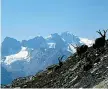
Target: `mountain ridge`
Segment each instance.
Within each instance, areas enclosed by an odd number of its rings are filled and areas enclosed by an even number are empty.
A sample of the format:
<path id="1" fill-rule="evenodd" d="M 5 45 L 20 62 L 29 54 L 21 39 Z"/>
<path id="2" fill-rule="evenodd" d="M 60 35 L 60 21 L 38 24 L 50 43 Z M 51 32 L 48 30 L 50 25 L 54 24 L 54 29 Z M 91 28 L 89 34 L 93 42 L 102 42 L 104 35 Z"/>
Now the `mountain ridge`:
<path id="1" fill-rule="evenodd" d="M 68 57 L 67 60 L 64 61 L 62 66 L 59 68 L 55 70 L 54 67 L 54 65 L 50 71 L 47 67 L 47 70 L 41 71 L 38 73 L 32 76 L 24 77 L 15 79 L 10 85 L 5 86 L 5 87 L 12 88 L 18 87 L 23 88 L 107 88 L 108 86 L 108 53 L 108 39 L 105 46 L 97 49 L 92 48 L 94 47 L 89 47 L 86 53 L 85 52 L 83 56 L 82 54 L 82 57 L 77 56 L 75 52 L 75 54 Z M 88 65 L 88 61 L 90 58 L 93 66 L 86 70 L 84 70 L 84 66 L 86 66 Z M 55 66 L 56 68 L 56 65 Z"/>
<path id="2" fill-rule="evenodd" d="M 63 33 L 59 35 L 58 33 L 51 34 L 49 37 L 45 38 L 41 37 L 43 36 L 38 36 L 28 40 L 23 40 L 20 42 L 16 40 L 14 41 L 16 42 L 12 43 L 13 41 L 8 42 L 10 43 L 5 42 L 3 43 L 7 43 L 5 45 L 12 45 L 10 44 L 16 45 L 20 45 L 17 47 L 21 49 L 19 50 L 14 49 L 16 48 L 12 48 L 12 50 L 16 50 L 11 54 L 9 49 L 9 51 L 10 52 L 6 54 L 10 54 L 12 55 L 3 56 L 3 53 L 2 56 L 2 65 L 7 71 L 12 72 L 12 79 L 18 78 L 20 74 L 20 77 L 26 76 L 34 74 L 39 71 L 42 70 L 44 70 L 47 66 L 58 63 L 58 57 L 64 55 L 66 55 L 64 59 L 65 59 L 76 51 L 75 50 L 71 45 L 71 43 L 74 44 L 78 44 L 80 45 L 84 43 L 82 42 L 81 44 L 81 39 L 76 36 L 75 37 L 72 33 L 66 32 Z M 13 40 L 14 39 L 9 37 L 9 39 Z M 6 48 L 5 46 L 3 47 Z M 6 50 L 8 49 L 4 49 Z M 90 41 L 91 43 L 91 40 Z M 31 71 L 28 71 L 29 70 Z"/>

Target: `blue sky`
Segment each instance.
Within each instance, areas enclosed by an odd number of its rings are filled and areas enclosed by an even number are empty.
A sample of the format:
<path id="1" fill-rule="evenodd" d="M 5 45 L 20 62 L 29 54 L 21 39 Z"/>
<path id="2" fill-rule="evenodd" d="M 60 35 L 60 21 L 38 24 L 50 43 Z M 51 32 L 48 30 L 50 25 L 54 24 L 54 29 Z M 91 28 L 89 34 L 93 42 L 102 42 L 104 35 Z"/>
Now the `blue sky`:
<path id="1" fill-rule="evenodd" d="M 2 38 L 3 40 L 6 36 L 13 37 L 19 40 L 25 39 L 29 39 L 30 37 L 34 37 L 37 35 L 41 35 L 44 37 L 48 36 L 49 34 L 57 32 L 58 33 L 64 32 L 65 31 L 69 31 L 78 36 L 92 39 L 98 36 L 96 32 L 96 30 L 101 29 L 107 29 L 108 27 L 108 0 L 2 0 L 2 8 L 1 6 L 2 14 Z"/>

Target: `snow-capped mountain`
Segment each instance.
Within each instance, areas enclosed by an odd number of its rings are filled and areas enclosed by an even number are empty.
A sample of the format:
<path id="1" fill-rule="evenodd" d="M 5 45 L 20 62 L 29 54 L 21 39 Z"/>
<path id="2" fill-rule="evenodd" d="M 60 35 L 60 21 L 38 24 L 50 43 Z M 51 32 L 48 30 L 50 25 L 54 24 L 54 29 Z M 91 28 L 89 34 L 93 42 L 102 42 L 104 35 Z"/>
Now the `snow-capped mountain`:
<path id="1" fill-rule="evenodd" d="M 76 44 L 80 44 L 80 40 L 79 37 L 78 37 L 67 31 L 68 32 L 65 32 L 61 33 L 61 37 L 66 43 L 71 44 L 69 43 Z"/>
<path id="2" fill-rule="evenodd" d="M 32 39 L 28 40 L 24 40 L 21 42 L 18 41 L 14 39 L 9 37 L 5 38 L 2 44 L 2 65 L 5 69 L 11 73 L 12 79 L 16 79 L 14 78 L 25 76 L 32 75 L 39 71 L 43 70 L 47 67 L 52 64 L 58 63 L 58 57 L 64 55 L 65 55 L 65 58 L 63 60 L 67 58 L 68 56 L 72 55 L 75 51 L 75 49 L 70 45 L 73 44 L 79 44 L 77 45 L 85 44 L 90 45 L 94 42 L 92 41 L 84 38 L 80 38 L 78 37 L 73 35 L 72 33 L 68 32 L 64 32 L 61 34 L 55 33 L 45 38 L 41 36 L 38 36 Z"/>
<path id="3" fill-rule="evenodd" d="M 86 38 L 80 38 L 80 43 L 82 43 L 88 45 L 89 47 L 93 45 L 94 41 L 95 40 L 90 40 Z"/>

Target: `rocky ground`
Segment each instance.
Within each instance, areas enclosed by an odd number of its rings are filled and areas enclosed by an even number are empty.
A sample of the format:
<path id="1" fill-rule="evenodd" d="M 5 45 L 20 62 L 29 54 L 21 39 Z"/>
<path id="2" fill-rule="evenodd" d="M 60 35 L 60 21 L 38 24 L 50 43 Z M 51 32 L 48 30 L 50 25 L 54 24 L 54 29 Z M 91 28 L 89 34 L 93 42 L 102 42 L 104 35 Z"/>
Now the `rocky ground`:
<path id="1" fill-rule="evenodd" d="M 80 57 L 79 57 L 75 54 L 72 56 L 68 57 L 68 59 L 67 60 L 63 62 L 63 66 L 62 67 L 57 69 L 57 65 L 55 65 L 49 68 L 44 71 L 40 72 L 37 74 L 33 76 L 31 76 L 15 79 L 12 83 L 12 84 L 4 86 L 4 87 L 8 87 L 13 88 L 11 87 L 31 88 L 94 88 L 107 88 L 108 86 L 108 40 L 106 46 L 99 49 L 93 49 L 91 46 L 86 53 L 85 53 Z"/>

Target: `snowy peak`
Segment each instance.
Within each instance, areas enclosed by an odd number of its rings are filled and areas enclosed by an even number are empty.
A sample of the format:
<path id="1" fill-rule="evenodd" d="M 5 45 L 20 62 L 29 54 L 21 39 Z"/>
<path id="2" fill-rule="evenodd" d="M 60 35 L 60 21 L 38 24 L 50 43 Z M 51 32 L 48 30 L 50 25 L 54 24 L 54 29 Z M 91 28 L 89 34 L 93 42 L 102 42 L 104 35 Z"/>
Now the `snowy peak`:
<path id="1" fill-rule="evenodd" d="M 74 35 L 70 32 L 66 31 L 67 32 L 63 32 L 61 35 L 61 36 L 65 41 L 67 43 L 72 43 L 75 44 L 73 43 L 81 44 L 79 43 L 80 39 L 76 36 Z"/>
<path id="2" fill-rule="evenodd" d="M 46 38 L 46 40 L 49 46 L 49 43 L 51 48 L 51 44 L 54 48 L 58 49 L 62 49 L 61 48 L 65 47 L 65 42 L 64 41 L 58 33 L 53 33 L 55 34 L 52 34 Z"/>
<path id="3" fill-rule="evenodd" d="M 57 33 L 53 33 L 55 34 L 50 34 L 47 38 L 46 36 L 46 40 L 51 40 L 56 41 L 56 40 L 61 38 L 59 34 Z"/>

